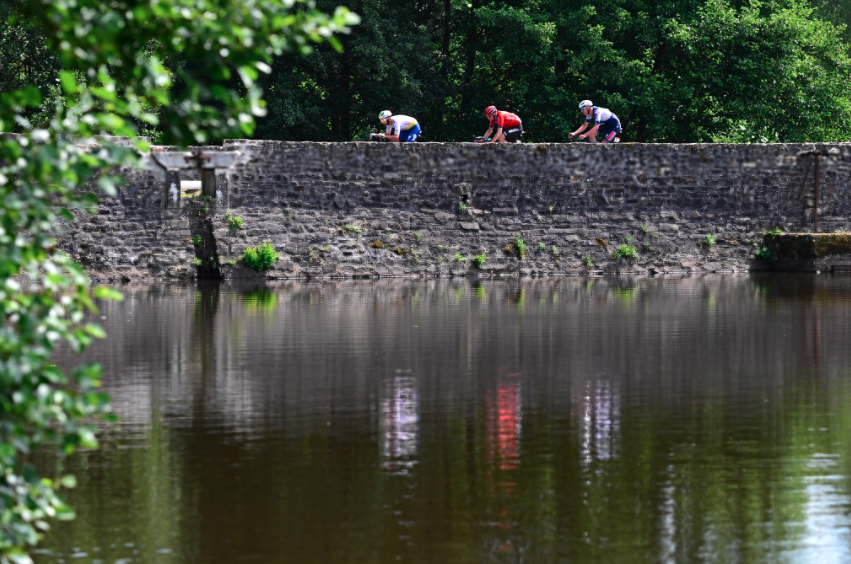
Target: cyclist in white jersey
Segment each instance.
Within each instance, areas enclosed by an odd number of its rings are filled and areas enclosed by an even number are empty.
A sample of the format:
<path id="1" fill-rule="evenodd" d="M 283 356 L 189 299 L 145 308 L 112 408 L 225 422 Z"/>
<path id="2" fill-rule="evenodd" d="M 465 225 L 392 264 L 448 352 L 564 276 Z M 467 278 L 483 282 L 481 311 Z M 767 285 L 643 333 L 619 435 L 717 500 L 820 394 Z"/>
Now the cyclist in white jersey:
<path id="1" fill-rule="evenodd" d="M 622 131 L 621 125 L 616 115 L 608 109 L 594 106 L 590 100 L 583 100 L 579 105 L 580 112 L 585 116 L 585 122 L 575 131 L 568 135 L 572 138 L 578 135 L 580 140 L 586 140 L 590 142 L 596 142 L 597 135 L 601 136 L 600 143 L 610 143 L 614 142 L 616 135 Z M 582 133 L 590 124 L 591 120 L 595 121 L 593 126 L 584 136 Z"/>
<path id="2" fill-rule="evenodd" d="M 392 142 L 415 142 L 421 133 L 421 129 L 416 119 L 412 117 L 404 115 L 393 115 L 390 111 L 384 110 L 379 115 L 379 119 L 382 124 L 386 126 L 386 132 L 379 135 Z"/>

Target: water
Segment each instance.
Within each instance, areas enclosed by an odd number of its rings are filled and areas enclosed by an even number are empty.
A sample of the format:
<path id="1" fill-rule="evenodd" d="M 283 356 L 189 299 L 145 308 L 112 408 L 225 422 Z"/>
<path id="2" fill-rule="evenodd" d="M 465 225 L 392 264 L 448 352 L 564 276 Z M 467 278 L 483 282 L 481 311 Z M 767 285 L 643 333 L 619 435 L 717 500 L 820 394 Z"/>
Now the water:
<path id="1" fill-rule="evenodd" d="M 71 465 L 80 482 L 69 498 L 78 511 L 77 521 L 56 525 L 36 557 L 36 563 L 229 563 L 245 561 L 314 563 L 785 562 L 851 563 L 851 276 L 716 276 L 699 278 L 555 279 L 528 281 L 360 281 L 282 284 L 265 288 L 232 286 L 127 286 L 123 303 L 106 305 L 99 316 L 110 337 L 87 353 L 107 368 L 107 386 L 123 422 L 103 430 L 101 450 L 82 453 Z"/>

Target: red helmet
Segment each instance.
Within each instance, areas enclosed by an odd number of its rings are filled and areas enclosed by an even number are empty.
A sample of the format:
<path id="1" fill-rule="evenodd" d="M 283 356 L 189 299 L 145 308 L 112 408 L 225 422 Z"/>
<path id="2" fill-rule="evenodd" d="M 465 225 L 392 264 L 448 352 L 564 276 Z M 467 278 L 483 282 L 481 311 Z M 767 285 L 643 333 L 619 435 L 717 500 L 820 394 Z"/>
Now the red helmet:
<path id="1" fill-rule="evenodd" d="M 496 114 L 498 109 L 494 106 L 490 106 L 485 109 L 485 114 L 488 116 L 492 116 Z"/>

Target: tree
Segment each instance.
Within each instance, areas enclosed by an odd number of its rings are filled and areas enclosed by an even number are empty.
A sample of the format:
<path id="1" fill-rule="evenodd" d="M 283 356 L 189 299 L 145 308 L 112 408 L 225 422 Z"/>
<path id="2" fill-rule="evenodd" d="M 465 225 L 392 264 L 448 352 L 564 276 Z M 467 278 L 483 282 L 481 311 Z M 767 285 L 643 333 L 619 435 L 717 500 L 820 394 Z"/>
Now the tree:
<path id="1" fill-rule="evenodd" d="M 579 126 L 578 101 L 587 98 L 618 113 L 624 126 L 623 140 L 666 142 L 848 140 L 850 96 L 842 88 L 851 73 L 848 47 L 842 40 L 843 30 L 824 20 L 803 0 L 672 0 L 652 3 L 641 0 L 468 0 L 359 0 L 358 9 L 365 21 L 355 30 L 344 55 L 322 46 L 306 60 L 287 55 L 274 59 L 272 72 L 261 80 L 269 94 L 270 114 L 259 121 L 259 136 L 276 139 L 348 140 L 365 137 L 367 130 L 377 128 L 376 114 L 383 109 L 414 115 L 422 122 L 425 140 L 467 140 L 487 128 L 481 111 L 489 104 L 520 114 L 528 141 L 567 142 L 567 133 Z"/>
<path id="2" fill-rule="evenodd" d="M 98 391 L 102 370 L 93 364 L 74 370 L 69 377 L 50 362 L 52 348 L 65 341 L 78 352 L 104 333 L 100 327 L 85 322 L 85 312 L 95 310 L 94 299 L 121 297 L 108 288 L 91 288 L 83 269 L 55 247 L 54 227 L 61 218 L 71 218 L 68 207 L 91 209 L 98 199 L 86 188 L 93 185 L 111 195 L 121 178 L 110 171 L 139 165 L 142 141 L 126 147 L 101 139 L 98 150 L 80 148 L 99 134 L 134 136 L 140 123 L 159 128 L 170 141 L 183 146 L 235 134 L 252 135 L 255 118 L 265 111 L 255 79 L 268 70 L 273 57 L 285 51 L 310 52 L 312 44 L 326 41 L 338 50 L 342 48 L 335 34 L 346 33 L 359 19 L 345 8 L 337 8 L 332 17 L 317 11 L 308 0 L 161 0 L 154 2 L 83 0 L 3 0 L 0 10 L 4 23 L 0 37 L 0 49 L 13 49 L 15 41 L 31 41 L 33 48 L 22 49 L 2 74 L 3 92 L 0 96 L 0 373 L 0 563 L 31 562 L 26 549 L 36 543 L 51 518 L 71 518 L 74 513 L 60 499 L 58 491 L 75 483 L 70 476 L 45 477 L 28 455 L 36 449 L 52 448 L 61 459 L 80 447 L 96 446 L 92 417 L 109 415 L 109 399 Z M 54 88 L 54 102 L 44 128 L 32 119 Z M 58 83 L 51 85 L 48 77 L 58 69 Z"/>

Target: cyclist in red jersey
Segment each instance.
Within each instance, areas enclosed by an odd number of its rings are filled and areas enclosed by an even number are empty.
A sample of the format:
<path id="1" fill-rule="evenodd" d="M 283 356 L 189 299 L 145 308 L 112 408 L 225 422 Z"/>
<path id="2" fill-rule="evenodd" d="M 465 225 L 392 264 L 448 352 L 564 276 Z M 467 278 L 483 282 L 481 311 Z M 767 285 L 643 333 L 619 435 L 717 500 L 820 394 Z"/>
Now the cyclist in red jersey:
<path id="1" fill-rule="evenodd" d="M 519 142 L 520 138 L 523 133 L 522 123 L 519 117 L 512 113 L 504 111 L 499 111 L 495 106 L 490 106 L 485 110 L 485 114 L 490 121 L 489 127 L 484 136 L 485 139 L 491 138 L 491 133 L 494 133 L 493 138 L 488 142 Z"/>

